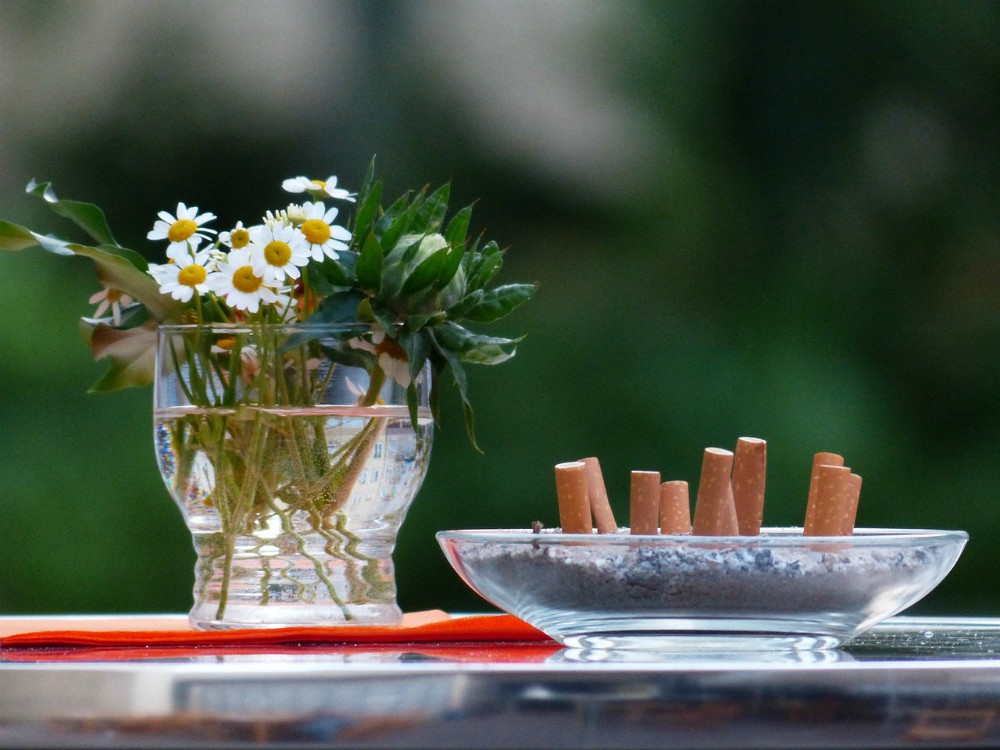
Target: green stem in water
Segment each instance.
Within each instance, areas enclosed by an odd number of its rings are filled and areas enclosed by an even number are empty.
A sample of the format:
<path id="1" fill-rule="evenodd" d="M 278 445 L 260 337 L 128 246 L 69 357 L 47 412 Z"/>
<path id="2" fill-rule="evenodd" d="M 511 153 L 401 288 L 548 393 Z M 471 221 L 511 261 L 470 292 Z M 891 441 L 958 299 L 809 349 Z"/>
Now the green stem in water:
<path id="1" fill-rule="evenodd" d="M 232 563 L 236 540 L 240 533 L 246 526 L 243 515 L 252 507 L 252 499 L 256 493 L 256 489 L 260 479 L 260 471 L 268 429 L 267 425 L 263 423 L 260 412 L 255 412 L 252 430 L 251 446 L 245 461 L 243 479 L 232 510 L 229 527 L 223 531 L 226 548 L 219 603 L 216 613 L 216 620 L 222 620 L 228 600 Z M 220 482 L 226 480 L 219 478 Z"/>
<path id="2" fill-rule="evenodd" d="M 231 577 L 232 562 L 234 553 L 235 539 L 225 534 L 223 536 L 223 543 L 225 548 L 222 561 L 223 569 L 223 575 L 220 587 L 220 595 L 215 617 L 216 621 L 221 621 L 224 615 L 226 606 L 228 602 L 228 596 Z"/>
<path id="3" fill-rule="evenodd" d="M 369 388 L 360 404 L 362 406 L 372 406 L 377 404 L 381 390 L 385 382 L 386 376 L 384 371 L 376 360 L 371 373 Z"/>
<path id="4" fill-rule="evenodd" d="M 366 583 L 369 594 L 369 598 L 377 600 L 384 598 L 386 586 L 380 575 L 377 560 L 361 553 L 358 548 L 362 541 L 360 537 L 349 529 L 346 514 L 339 512 L 335 515 L 335 526 L 337 530 L 347 541 L 345 552 L 350 558 L 364 563 L 362 576 Z"/>

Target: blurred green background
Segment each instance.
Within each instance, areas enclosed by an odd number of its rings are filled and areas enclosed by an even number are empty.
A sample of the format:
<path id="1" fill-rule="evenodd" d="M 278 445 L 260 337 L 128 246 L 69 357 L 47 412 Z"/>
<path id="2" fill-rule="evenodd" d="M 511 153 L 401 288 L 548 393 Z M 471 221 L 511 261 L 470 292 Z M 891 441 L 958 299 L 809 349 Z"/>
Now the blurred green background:
<path id="1" fill-rule="evenodd" d="M 473 226 L 510 249 L 501 281 L 538 281 L 537 298 L 486 333 L 528 336 L 512 363 L 469 372 L 483 456 L 467 445 L 456 396 L 450 386 L 427 480 L 408 518 L 395 556 L 403 608 L 485 609 L 448 568 L 432 536 L 442 528 L 557 525 L 552 464 L 590 454 L 600 457 L 618 516 L 627 517 L 628 471 L 642 468 L 697 482 L 702 449 L 752 434 L 769 440 L 767 524 L 801 524 L 812 453 L 838 451 L 864 479 L 859 525 L 968 529 L 972 540 L 953 574 L 915 612 L 1000 615 L 998 464 L 1000 453 L 1000 3 L 899 1 L 449 2 L 56 2 L 0 0 L 0 217 L 72 236 L 72 229 L 22 193 L 30 177 L 52 181 L 60 196 L 99 203 L 123 243 L 153 258 L 163 247 L 144 240 L 158 212 L 185 202 L 218 214 L 220 229 L 284 205 L 283 177 L 335 175 L 356 189 L 373 153 L 389 194 L 452 180 L 455 207 L 478 200 Z M 158 475 L 152 451 L 150 390 L 86 395 L 104 368 L 92 362 L 75 326 L 96 286 L 89 261 L 27 252 L 0 256 L 0 613 L 188 611 L 194 558 L 188 534 Z"/>

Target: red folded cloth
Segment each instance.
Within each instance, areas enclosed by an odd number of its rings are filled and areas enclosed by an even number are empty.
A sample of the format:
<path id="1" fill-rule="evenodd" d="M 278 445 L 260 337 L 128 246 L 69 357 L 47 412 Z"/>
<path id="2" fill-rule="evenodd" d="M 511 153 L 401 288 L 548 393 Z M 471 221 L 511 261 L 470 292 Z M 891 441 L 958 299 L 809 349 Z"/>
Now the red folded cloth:
<path id="1" fill-rule="evenodd" d="M 242 629 L 210 631 L 149 629 L 135 630 L 109 630 L 53 629 L 14 633 L 0 638 L 0 649 L 59 647 L 151 647 L 312 645 L 333 644 L 482 643 L 506 643 L 551 641 L 547 635 L 512 615 L 475 615 L 451 617 L 441 612 L 407 614 L 402 625 L 395 626 L 350 625 L 327 627 L 294 627 L 267 629 Z"/>

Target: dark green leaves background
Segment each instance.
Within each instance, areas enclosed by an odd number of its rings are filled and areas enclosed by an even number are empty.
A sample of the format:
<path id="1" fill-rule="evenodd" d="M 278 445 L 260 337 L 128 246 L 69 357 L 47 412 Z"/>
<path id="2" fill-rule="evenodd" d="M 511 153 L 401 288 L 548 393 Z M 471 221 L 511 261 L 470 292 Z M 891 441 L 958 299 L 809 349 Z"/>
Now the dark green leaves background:
<path id="1" fill-rule="evenodd" d="M 452 207 L 474 204 L 468 235 L 506 251 L 494 288 L 468 314 L 485 319 L 500 311 L 522 282 L 538 282 L 535 299 L 476 334 L 523 340 L 514 359 L 497 367 L 466 367 L 481 455 L 467 445 L 460 395 L 447 381 L 430 474 L 408 518 L 397 551 L 401 603 L 406 609 L 484 607 L 446 566 L 432 536 L 440 528 L 556 524 L 552 464 L 587 455 L 600 456 L 616 512 L 625 519 L 629 469 L 650 469 L 696 482 L 702 449 L 752 434 L 769 439 L 768 524 L 800 524 L 812 452 L 839 451 L 865 480 L 859 521 L 868 526 L 966 528 L 973 537 L 963 560 L 921 611 L 995 615 L 1000 609 L 1000 581 L 984 573 L 999 564 L 996 456 L 1000 454 L 1000 53 L 1000 5 L 979 1 L 737 2 L 287 3 L 278 15 L 265 3 L 8 2 L 0 4 L 0 216 L 84 242 L 86 235 L 22 192 L 31 177 L 56 184 L 59 196 L 98 203 L 119 242 L 157 260 L 164 249 L 144 241 L 157 213 L 183 201 L 219 215 L 219 230 L 287 203 L 280 180 L 303 173 L 359 189 L 373 152 L 389 199 L 412 187 L 450 185 Z M 185 611 L 189 605 L 193 558 L 188 535 L 154 468 L 149 391 L 86 395 L 99 374 L 76 330 L 95 285 L 91 261 L 30 251 L 0 255 L 0 507 L 4 515 L 0 612 Z M 447 334 L 492 357 L 504 354 L 451 329 Z"/>

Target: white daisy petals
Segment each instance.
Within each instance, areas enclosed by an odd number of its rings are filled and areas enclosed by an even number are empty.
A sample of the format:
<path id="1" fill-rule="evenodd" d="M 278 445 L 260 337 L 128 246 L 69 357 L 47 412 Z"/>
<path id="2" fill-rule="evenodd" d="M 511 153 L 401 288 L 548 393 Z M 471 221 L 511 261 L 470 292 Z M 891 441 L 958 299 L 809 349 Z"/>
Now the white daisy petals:
<path id="1" fill-rule="evenodd" d="M 305 218 L 299 227 L 299 231 L 306 242 L 312 259 L 318 262 L 323 260 L 324 255 L 334 260 L 338 258 L 338 250 L 347 250 L 352 234 L 345 228 L 333 223 L 338 215 L 338 209 L 334 208 L 326 209 L 323 202 L 307 203 L 302 206 Z"/>
<path id="2" fill-rule="evenodd" d="M 337 176 L 329 176 L 326 180 L 312 179 L 302 176 L 284 180 L 282 186 L 286 191 L 296 193 L 303 193 L 307 192 L 318 198 L 327 198 L 352 202 L 356 200 L 356 195 L 342 188 L 337 188 Z"/>
<path id="3" fill-rule="evenodd" d="M 175 215 L 163 211 L 158 213 L 159 221 L 155 222 L 153 228 L 147 235 L 148 240 L 169 240 L 170 244 L 167 250 L 167 257 L 179 263 L 190 257 L 192 257 L 203 240 L 211 239 L 209 235 L 216 231 L 203 225 L 217 218 L 213 213 L 198 214 L 198 207 L 188 207 L 183 203 L 178 203 Z"/>

